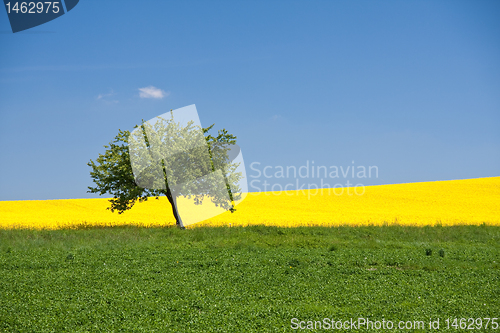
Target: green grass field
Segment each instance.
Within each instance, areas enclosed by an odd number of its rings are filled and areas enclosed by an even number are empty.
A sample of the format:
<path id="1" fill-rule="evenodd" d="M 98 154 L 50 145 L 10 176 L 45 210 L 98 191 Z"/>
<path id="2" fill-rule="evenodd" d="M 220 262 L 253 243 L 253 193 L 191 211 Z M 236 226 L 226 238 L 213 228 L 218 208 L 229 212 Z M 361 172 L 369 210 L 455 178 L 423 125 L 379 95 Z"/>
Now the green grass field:
<path id="1" fill-rule="evenodd" d="M 50 231 L 0 230 L 0 331 L 9 332 L 118 332 L 291 332 L 291 319 L 322 321 L 324 317 L 343 321 L 361 317 L 373 320 L 410 321 L 426 321 L 440 317 L 440 329 L 445 328 L 445 318 L 471 318 L 500 317 L 500 227 L 476 226 L 444 227 L 327 227 L 282 228 L 256 226 L 241 228 L 197 228 L 190 230 L 179 230 L 175 228 L 144 228 L 124 227 Z"/>

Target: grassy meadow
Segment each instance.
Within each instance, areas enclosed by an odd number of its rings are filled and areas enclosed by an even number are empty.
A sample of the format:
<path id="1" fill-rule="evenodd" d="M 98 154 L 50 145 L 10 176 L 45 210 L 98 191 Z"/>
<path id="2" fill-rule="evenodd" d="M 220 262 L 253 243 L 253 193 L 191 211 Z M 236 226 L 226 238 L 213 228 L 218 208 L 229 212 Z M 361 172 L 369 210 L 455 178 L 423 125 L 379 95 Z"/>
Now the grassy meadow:
<path id="1" fill-rule="evenodd" d="M 0 332 L 291 332 L 293 317 L 300 321 L 347 320 L 361 318 L 374 321 L 406 322 L 440 320 L 442 331 L 446 320 L 500 318 L 500 177 L 366 187 L 363 195 L 349 195 L 349 188 L 342 194 L 318 190 L 249 194 L 233 214 L 225 213 L 181 230 L 176 228 L 167 199 L 149 200 L 120 215 L 106 210 L 108 199 L 86 199 L 0 202 Z M 414 332 L 430 331 L 427 327 Z M 357 328 L 361 332 L 375 330 Z"/>
<path id="2" fill-rule="evenodd" d="M 141 228 L 132 226 L 52 230 L 0 229 L 0 332 L 291 332 L 291 319 L 310 320 L 364 318 L 396 321 L 441 319 L 441 328 L 446 318 L 500 317 L 500 226 L 480 226 L 424 227 L 395 226 L 329 227 L 305 227 L 289 228 L 266 226 L 199 228 L 180 230 L 176 228 Z"/>

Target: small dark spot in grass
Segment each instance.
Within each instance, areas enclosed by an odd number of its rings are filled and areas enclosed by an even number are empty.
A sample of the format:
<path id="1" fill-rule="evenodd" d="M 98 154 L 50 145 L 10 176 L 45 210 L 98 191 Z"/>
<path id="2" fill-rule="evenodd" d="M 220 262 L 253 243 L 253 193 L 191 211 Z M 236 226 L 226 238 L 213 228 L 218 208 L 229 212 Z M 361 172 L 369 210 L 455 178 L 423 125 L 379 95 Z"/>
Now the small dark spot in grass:
<path id="1" fill-rule="evenodd" d="M 440 257 L 444 257 L 445 255 L 444 249 L 440 249 L 439 252 Z"/>
<path id="2" fill-rule="evenodd" d="M 386 260 L 385 263 L 387 266 L 392 267 L 398 267 L 402 264 L 397 261 L 391 260 Z"/>
<path id="3" fill-rule="evenodd" d="M 438 269 L 437 267 L 433 266 L 425 266 L 424 265 L 423 270 L 428 272 L 433 271 L 437 271 Z"/>
<path id="4" fill-rule="evenodd" d="M 425 252 L 427 256 L 431 256 L 432 254 L 432 249 L 426 249 Z"/>
<path id="5" fill-rule="evenodd" d="M 72 255 L 71 253 L 67 255 L 66 260 L 73 260 L 74 258 L 73 253 Z"/>
<path id="6" fill-rule="evenodd" d="M 336 251 L 337 249 L 338 248 L 334 245 L 331 245 L 328 250 L 331 251 Z"/>
<path id="7" fill-rule="evenodd" d="M 288 264 L 291 267 L 296 267 L 300 265 L 300 262 L 296 259 L 291 260 Z"/>

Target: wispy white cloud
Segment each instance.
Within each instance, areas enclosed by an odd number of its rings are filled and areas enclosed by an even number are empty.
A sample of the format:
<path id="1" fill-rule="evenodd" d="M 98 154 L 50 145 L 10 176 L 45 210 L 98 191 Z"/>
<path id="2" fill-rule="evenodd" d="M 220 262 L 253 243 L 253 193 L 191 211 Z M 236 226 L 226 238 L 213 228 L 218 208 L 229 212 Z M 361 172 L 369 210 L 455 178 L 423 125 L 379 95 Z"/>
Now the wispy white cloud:
<path id="1" fill-rule="evenodd" d="M 148 86 L 150 87 L 139 88 L 139 94 L 140 98 L 148 98 L 161 99 L 167 96 L 171 93 L 170 92 L 166 92 L 160 89 L 153 86 Z"/>
<path id="2" fill-rule="evenodd" d="M 113 100 L 108 97 L 110 97 L 115 95 L 115 93 L 112 88 L 109 93 L 99 94 L 96 98 L 97 100 L 101 100 L 107 104 L 115 104 L 119 102 L 118 100 Z"/>
<path id="3" fill-rule="evenodd" d="M 103 99 L 103 98 L 112 96 L 114 95 L 114 91 L 112 90 L 108 93 L 104 94 L 100 94 L 97 96 L 97 100 Z"/>

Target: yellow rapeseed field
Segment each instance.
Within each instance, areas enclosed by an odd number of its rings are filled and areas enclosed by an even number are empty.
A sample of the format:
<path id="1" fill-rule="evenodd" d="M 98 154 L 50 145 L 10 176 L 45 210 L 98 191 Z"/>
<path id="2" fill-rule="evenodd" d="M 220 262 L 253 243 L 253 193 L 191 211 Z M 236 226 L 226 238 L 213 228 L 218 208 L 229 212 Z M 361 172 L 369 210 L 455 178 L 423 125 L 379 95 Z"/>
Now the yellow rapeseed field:
<path id="1" fill-rule="evenodd" d="M 484 224 L 493 225 L 500 225 L 500 177 L 374 186 L 356 189 L 360 195 L 356 195 L 353 188 L 344 188 L 342 195 L 339 190 L 327 189 L 280 192 L 249 193 L 244 201 L 238 205 L 235 213 L 227 212 L 191 226 L 230 226 L 263 225 L 293 227 L 318 225 L 325 226 L 347 225 L 351 226 L 392 224 L 420 226 L 440 224 L 444 226 L 465 224 L 472 225 Z M 25 201 L 0 201 L 0 228 L 23 228 L 52 229 L 74 227 L 79 225 L 100 226 L 128 225 L 149 226 L 163 226 L 176 224 L 167 198 L 151 199 L 145 202 L 136 204 L 133 209 L 120 215 L 105 209 L 110 205 L 107 199 L 80 199 Z"/>

